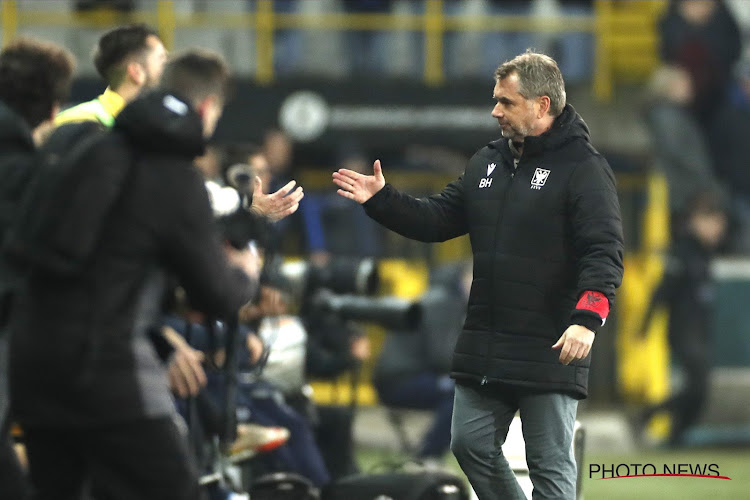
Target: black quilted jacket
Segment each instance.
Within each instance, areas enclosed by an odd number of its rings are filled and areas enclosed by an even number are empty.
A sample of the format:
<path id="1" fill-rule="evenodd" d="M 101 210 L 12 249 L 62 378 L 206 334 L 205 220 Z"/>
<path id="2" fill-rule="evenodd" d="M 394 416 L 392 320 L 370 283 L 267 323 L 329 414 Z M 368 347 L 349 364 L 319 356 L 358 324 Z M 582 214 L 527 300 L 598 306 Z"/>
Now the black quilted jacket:
<path id="1" fill-rule="evenodd" d="M 558 362 L 559 352 L 550 348 L 570 324 L 581 324 L 595 331 L 602 321 L 594 312 L 576 309 L 576 304 L 583 291 L 601 291 L 612 304 L 623 273 L 623 241 L 620 211 L 613 174 L 605 159 L 591 146 L 587 125 L 569 104 L 549 130 L 540 136 L 526 138 L 523 153 L 516 168 L 508 140 L 502 139 L 491 143 L 477 152 L 469 162 L 464 174 L 438 194 L 422 199 L 411 198 L 388 185 L 364 204 L 367 214 L 387 227 L 407 237 L 428 242 L 442 241 L 469 233 L 474 257 L 474 276 L 465 324 L 454 353 L 452 375 L 459 379 L 472 379 L 485 383 L 501 383 L 568 392 L 579 398 L 586 398 L 590 356 L 566 366 Z"/>

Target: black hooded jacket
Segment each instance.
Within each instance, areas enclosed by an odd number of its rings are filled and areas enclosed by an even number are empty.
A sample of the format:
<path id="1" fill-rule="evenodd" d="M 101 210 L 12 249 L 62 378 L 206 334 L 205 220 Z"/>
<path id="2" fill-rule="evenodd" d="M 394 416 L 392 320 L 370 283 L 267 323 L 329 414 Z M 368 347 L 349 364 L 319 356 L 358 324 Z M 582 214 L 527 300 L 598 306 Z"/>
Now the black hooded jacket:
<path id="1" fill-rule="evenodd" d="M 20 296 L 14 315 L 11 349 L 11 400 L 21 424 L 28 426 L 85 426 L 169 415 L 174 411 L 164 370 L 146 334 L 159 318 L 165 273 L 174 273 L 186 290 L 194 307 L 213 317 L 228 317 L 252 297 L 256 287 L 242 272 L 227 265 L 202 178 L 192 162 L 205 149 L 201 120 L 185 99 L 159 91 L 140 98 L 128 105 L 119 116 L 111 134 L 118 138 L 109 149 L 100 147 L 93 161 L 105 162 L 114 157 L 130 154 L 134 158 L 120 194 L 107 218 L 92 256 L 75 275 L 60 275 L 37 268 L 28 280 L 28 290 Z"/>
<path id="2" fill-rule="evenodd" d="M 469 232 L 474 258 L 474 277 L 469 299 L 467 317 L 453 357 L 452 375 L 457 378 L 569 392 L 580 398 L 587 396 L 590 356 L 565 366 L 558 361 L 559 352 L 550 348 L 570 324 L 580 324 L 594 331 L 603 322 L 596 312 L 576 307 L 583 292 L 591 291 L 603 294 L 611 304 L 622 277 L 623 235 L 614 176 L 606 161 L 591 145 L 588 128 L 572 106 L 567 105 L 550 130 L 537 137 L 527 137 L 516 169 L 508 139 L 495 141 L 478 151 L 469 162 L 464 174 L 436 195 L 421 200 L 399 193 L 389 184 L 364 204 L 366 212 L 380 223 L 404 236 L 426 242 L 444 241 Z"/>
<path id="3" fill-rule="evenodd" d="M 16 216 L 19 204 L 25 188 L 29 183 L 34 169 L 36 158 L 36 152 L 30 129 L 23 119 L 0 100 L 0 180 L 0 246 L 5 242 L 7 232 Z M 5 258 L 1 258 L 0 263 L 0 326 L 5 323 L 13 289 L 17 286 L 20 276 Z"/>

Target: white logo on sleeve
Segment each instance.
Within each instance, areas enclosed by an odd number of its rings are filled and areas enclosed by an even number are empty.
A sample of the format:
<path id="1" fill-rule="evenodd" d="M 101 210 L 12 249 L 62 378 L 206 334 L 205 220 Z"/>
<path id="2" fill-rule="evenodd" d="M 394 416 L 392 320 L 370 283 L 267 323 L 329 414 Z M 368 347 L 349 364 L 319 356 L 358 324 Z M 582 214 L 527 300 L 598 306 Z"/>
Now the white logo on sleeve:
<path id="1" fill-rule="evenodd" d="M 487 176 L 490 176 L 496 167 L 496 164 L 494 163 L 490 163 L 487 167 Z"/>
<path id="2" fill-rule="evenodd" d="M 178 115 L 183 116 L 187 114 L 189 109 L 187 104 L 172 95 L 169 94 L 164 97 L 162 102 L 165 108 Z"/>
<path id="3" fill-rule="evenodd" d="M 548 177 L 550 173 L 550 170 L 538 168 L 536 168 L 533 179 L 531 181 L 531 189 L 540 190 L 542 186 L 544 186 Z"/>

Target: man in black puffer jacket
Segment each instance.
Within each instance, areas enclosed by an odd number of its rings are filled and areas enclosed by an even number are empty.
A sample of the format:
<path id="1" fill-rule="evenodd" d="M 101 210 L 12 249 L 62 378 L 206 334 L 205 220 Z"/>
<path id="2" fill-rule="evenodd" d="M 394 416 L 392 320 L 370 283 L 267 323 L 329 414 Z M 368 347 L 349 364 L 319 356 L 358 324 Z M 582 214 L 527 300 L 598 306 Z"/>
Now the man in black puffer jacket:
<path id="1" fill-rule="evenodd" d="M 623 236 L 614 176 L 607 163 L 590 144 L 588 127 L 566 100 L 563 80 L 554 59 L 529 51 L 498 67 L 495 76 L 493 117 L 497 119 L 504 137 L 485 146 L 471 158 L 463 175 L 438 194 L 421 200 L 410 197 L 385 184 L 379 160 L 371 177 L 340 169 L 332 175 L 341 195 L 361 203 L 372 218 L 402 235 L 422 241 L 443 241 L 469 232 L 474 256 L 474 275 L 465 324 L 455 349 L 451 376 L 457 379 L 451 447 L 480 499 L 525 498 L 500 450 L 515 412 L 520 409 L 534 498 L 575 499 L 576 467 L 571 448 L 578 399 L 586 398 L 591 347 L 597 328 L 604 323 L 622 277 Z"/>
<path id="2" fill-rule="evenodd" d="M 132 101 L 117 118 L 113 131 L 105 135 L 91 155 L 104 166 L 109 159 L 133 158 L 120 194 L 107 216 L 92 254 L 75 273 L 61 274 L 35 266 L 14 312 L 11 346 L 11 402 L 26 435 L 32 482 L 40 498 L 77 499 L 91 477 L 107 498 L 168 499 L 193 499 L 199 497 L 196 472 L 185 443 L 173 421 L 175 411 L 168 387 L 167 374 L 146 334 L 157 323 L 166 271 L 176 274 L 194 307 L 212 317 L 229 318 L 254 296 L 258 278 L 228 262 L 242 263 L 243 255 L 222 247 L 202 178 L 191 162 L 204 151 L 206 139 L 212 134 L 222 110 L 228 76 L 227 65 L 216 55 L 191 51 L 173 60 L 165 69 L 161 89 Z"/>

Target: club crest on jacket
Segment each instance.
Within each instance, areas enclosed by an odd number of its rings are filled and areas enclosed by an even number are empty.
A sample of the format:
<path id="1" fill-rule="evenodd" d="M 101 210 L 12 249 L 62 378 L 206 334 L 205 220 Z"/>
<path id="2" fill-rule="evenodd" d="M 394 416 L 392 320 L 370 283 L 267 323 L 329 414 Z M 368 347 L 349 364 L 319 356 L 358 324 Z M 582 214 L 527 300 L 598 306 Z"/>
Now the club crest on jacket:
<path id="1" fill-rule="evenodd" d="M 545 185 L 547 179 L 550 173 L 549 169 L 536 168 L 535 173 L 534 171 L 534 176 L 531 181 L 531 189 L 535 189 L 537 190 L 541 189 L 541 187 Z"/>

